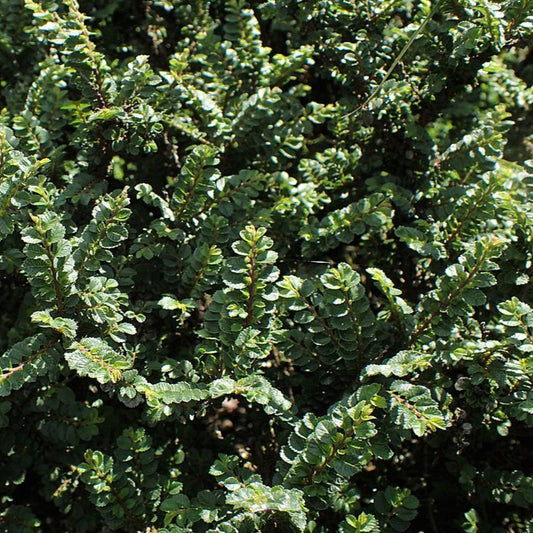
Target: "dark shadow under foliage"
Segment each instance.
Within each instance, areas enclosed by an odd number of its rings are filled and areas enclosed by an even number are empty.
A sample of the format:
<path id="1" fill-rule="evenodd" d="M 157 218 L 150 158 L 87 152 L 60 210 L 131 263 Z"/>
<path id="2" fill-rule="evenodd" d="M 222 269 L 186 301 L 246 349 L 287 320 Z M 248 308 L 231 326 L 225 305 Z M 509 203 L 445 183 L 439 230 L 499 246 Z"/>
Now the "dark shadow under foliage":
<path id="1" fill-rule="evenodd" d="M 529 532 L 532 528 L 533 324 L 531 266 L 533 261 L 532 0 L 438 0 L 432 3 L 397 0 L 194 0 L 92 1 L 0 0 L 0 532 L 199 532 L 212 533 L 281 532 Z"/>

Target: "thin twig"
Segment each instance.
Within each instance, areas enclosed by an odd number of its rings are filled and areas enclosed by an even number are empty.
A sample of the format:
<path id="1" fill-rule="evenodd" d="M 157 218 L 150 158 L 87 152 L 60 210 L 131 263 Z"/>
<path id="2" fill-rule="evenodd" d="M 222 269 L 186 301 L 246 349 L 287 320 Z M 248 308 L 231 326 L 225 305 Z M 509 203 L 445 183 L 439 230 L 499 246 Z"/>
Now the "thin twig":
<path id="1" fill-rule="evenodd" d="M 414 41 L 423 31 L 426 25 L 436 12 L 443 0 L 438 0 L 418 28 L 412 35 L 401 51 L 395 59 L 387 71 L 384 77 L 377 87 L 365 101 L 354 110 L 342 117 L 342 118 L 346 118 L 354 114 L 367 106 L 379 93 L 397 66 L 411 46 Z"/>

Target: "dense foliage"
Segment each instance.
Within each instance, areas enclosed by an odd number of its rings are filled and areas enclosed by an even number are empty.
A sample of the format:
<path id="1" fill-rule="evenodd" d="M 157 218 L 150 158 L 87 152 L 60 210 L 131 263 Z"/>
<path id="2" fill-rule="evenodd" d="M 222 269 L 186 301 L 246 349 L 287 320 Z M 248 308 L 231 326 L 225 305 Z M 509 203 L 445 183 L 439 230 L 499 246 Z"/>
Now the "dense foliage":
<path id="1" fill-rule="evenodd" d="M 533 47 L 532 0 L 223 0 L 0 0 L 0 487 L 0 530 L 8 532 L 255 532 L 524 532 L 532 530 L 533 321 L 532 260 L 533 256 Z"/>

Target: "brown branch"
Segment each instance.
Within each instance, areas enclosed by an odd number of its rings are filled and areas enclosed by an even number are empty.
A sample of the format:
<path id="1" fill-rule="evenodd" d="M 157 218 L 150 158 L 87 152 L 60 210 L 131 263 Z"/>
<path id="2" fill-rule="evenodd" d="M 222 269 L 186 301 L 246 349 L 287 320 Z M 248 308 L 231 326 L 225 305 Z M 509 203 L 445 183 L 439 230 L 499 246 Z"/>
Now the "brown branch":
<path id="1" fill-rule="evenodd" d="M 33 355 L 29 359 L 24 362 L 22 362 L 18 365 L 0 375 L 0 380 L 8 379 L 9 378 L 16 373 L 22 370 L 29 364 L 30 364 L 40 357 L 40 356 L 51 348 L 56 342 L 58 338 L 53 338 L 44 346 L 40 349 Z"/>
<path id="2" fill-rule="evenodd" d="M 251 252 L 250 269 L 249 273 L 250 277 L 250 284 L 248 287 L 248 297 L 246 305 L 246 310 L 247 314 L 243 326 L 245 328 L 251 325 L 253 320 L 253 304 L 255 299 L 256 281 L 257 272 L 255 256 L 256 247 L 256 243 L 254 243 Z"/>

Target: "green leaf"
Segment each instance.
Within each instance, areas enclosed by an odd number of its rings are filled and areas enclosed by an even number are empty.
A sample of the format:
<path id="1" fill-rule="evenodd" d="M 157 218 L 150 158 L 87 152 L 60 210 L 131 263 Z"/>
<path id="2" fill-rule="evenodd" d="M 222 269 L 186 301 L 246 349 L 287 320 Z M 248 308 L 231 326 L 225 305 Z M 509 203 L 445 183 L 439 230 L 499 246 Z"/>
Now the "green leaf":
<path id="1" fill-rule="evenodd" d="M 72 343 L 65 354 L 65 358 L 70 368 L 74 370 L 81 376 L 88 376 L 98 381 L 103 384 L 109 382 L 115 383 L 121 380 L 123 371 L 131 368 L 132 364 L 130 360 L 122 355 L 113 350 L 111 346 L 101 339 L 87 337 L 78 342 Z"/>
<path id="2" fill-rule="evenodd" d="M 51 310 L 35 311 L 31 316 L 31 320 L 36 323 L 45 328 L 50 328 L 70 339 L 74 338 L 76 336 L 77 324 L 74 320 L 60 317 L 56 318 L 52 318 L 51 314 Z"/>

